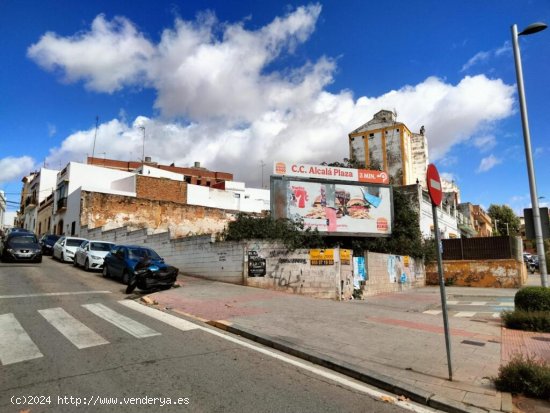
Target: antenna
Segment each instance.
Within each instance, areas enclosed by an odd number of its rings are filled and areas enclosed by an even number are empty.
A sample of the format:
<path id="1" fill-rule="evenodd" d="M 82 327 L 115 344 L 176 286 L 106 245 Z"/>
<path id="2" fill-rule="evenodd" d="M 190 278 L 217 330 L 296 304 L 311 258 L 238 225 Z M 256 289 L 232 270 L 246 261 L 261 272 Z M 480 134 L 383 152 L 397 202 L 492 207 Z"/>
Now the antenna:
<path id="1" fill-rule="evenodd" d="M 99 119 L 97 115 L 96 116 L 96 121 L 95 132 L 93 145 L 92 158 L 94 158 L 95 152 L 95 147 L 97 135 L 98 127 L 98 119 Z"/>

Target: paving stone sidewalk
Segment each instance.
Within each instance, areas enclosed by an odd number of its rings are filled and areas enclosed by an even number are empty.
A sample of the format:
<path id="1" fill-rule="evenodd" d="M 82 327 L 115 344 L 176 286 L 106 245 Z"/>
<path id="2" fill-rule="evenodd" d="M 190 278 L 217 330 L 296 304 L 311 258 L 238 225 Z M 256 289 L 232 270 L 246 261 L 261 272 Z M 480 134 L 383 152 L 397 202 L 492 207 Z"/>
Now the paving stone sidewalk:
<path id="1" fill-rule="evenodd" d="M 503 346 L 501 341 L 510 335 L 502 333 L 500 319 L 492 317 L 450 318 L 453 380 L 449 380 L 442 318 L 423 312 L 440 306 L 439 287 L 427 287 L 415 290 L 351 301 L 332 301 L 182 276 L 180 280 L 182 287 L 149 295 L 160 307 L 202 320 L 216 326 L 325 366 L 439 409 L 452 412 L 512 411 L 511 395 L 494 390 L 490 377 L 497 375 L 502 356 L 512 354 L 518 348 L 514 347 L 518 340 L 511 340 Z M 449 287 L 446 296 L 479 297 L 490 293 L 505 297 L 514 297 L 515 289 L 492 290 L 460 287 Z M 546 352 L 550 347 L 550 343 L 540 339 L 537 343 Z"/>

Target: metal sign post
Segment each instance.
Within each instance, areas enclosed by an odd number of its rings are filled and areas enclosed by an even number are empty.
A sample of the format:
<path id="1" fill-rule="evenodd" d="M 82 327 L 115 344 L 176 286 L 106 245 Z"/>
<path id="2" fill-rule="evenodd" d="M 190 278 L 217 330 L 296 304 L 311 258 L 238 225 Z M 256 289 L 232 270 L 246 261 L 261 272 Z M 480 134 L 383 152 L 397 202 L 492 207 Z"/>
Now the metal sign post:
<path id="1" fill-rule="evenodd" d="M 442 308 L 447 357 L 449 380 L 452 381 L 452 373 L 451 346 L 448 319 L 445 286 L 442 262 L 442 252 L 439 228 L 438 225 L 437 206 L 441 205 L 442 197 L 442 189 L 439 174 L 434 164 L 430 164 L 428 167 L 427 176 L 427 184 L 431 200 L 432 200 L 432 211 L 434 226 L 436 245 L 438 270 Z"/>

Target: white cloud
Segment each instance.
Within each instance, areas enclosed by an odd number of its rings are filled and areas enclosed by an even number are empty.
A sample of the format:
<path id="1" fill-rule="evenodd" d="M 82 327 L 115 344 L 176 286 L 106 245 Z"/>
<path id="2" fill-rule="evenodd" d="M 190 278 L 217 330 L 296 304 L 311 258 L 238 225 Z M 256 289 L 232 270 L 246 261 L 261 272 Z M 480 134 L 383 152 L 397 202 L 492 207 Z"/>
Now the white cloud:
<path id="1" fill-rule="evenodd" d="M 333 80 L 337 62 L 327 57 L 296 67 L 273 70 L 274 62 L 290 54 L 313 34 L 321 8 L 318 4 L 302 7 L 255 30 L 247 30 L 244 23 L 220 24 L 212 14 L 203 14 L 194 21 L 176 20 L 174 28 L 164 30 L 158 43 L 154 45 L 127 20 L 120 17 L 111 22 L 98 15 L 89 31 L 65 38 L 49 33 L 29 49 L 29 56 L 46 68 L 62 68 L 68 81 L 84 80 L 88 88 L 109 93 L 124 87 L 153 87 L 157 93 L 156 105 L 162 117 L 152 119 L 139 117 L 133 121 L 124 119 L 107 121 L 99 126 L 95 155 L 126 160 L 141 158 L 142 133 L 136 126 L 143 123 L 146 129 L 146 155 L 160 162 L 190 165 L 196 160 L 213 170 L 234 172 L 236 178 L 257 185 L 261 179 L 260 159 L 268 163 L 277 160 L 299 161 L 311 163 L 340 160 L 348 155 L 347 133 L 371 119 L 378 110 L 396 108 L 401 121 L 414 131 L 425 125 L 431 160 L 442 159 L 452 146 L 482 132 L 489 133 L 494 122 L 512 114 L 514 88 L 497 79 L 490 79 L 483 75 L 465 77 L 456 85 L 432 76 L 415 85 L 407 85 L 378 96 L 354 97 L 350 91 L 329 92 L 325 89 Z M 57 148 L 52 149 L 47 160 L 50 164 L 82 159 L 92 151 L 94 129 L 73 133 Z M 78 60 L 92 42 L 94 47 L 94 60 Z"/>
<path id="2" fill-rule="evenodd" d="M 0 159 L 0 183 L 8 182 L 14 180 L 19 180 L 28 173 L 32 171 L 34 164 L 34 160 L 26 155 L 22 157 L 8 157 Z"/>
<path id="3" fill-rule="evenodd" d="M 488 62 L 491 58 L 495 57 L 499 57 L 505 55 L 510 54 L 512 50 L 510 42 L 506 41 L 503 45 L 495 49 L 488 51 L 482 51 L 477 53 L 465 63 L 461 69 L 461 72 L 467 71 L 476 65 Z"/>
<path id="4" fill-rule="evenodd" d="M 502 163 L 502 160 L 497 158 L 492 154 L 482 159 L 478 168 L 477 171 L 479 173 L 488 171 L 498 164 Z"/>
<path id="5" fill-rule="evenodd" d="M 495 147 L 497 143 L 494 135 L 482 135 L 484 136 L 479 136 L 475 138 L 474 138 L 473 142 L 474 146 L 478 148 L 481 152 L 485 152 L 489 151 Z"/>
<path id="6" fill-rule="evenodd" d="M 47 127 L 48 129 L 48 135 L 49 137 L 53 137 L 57 132 L 56 126 L 52 124 L 48 123 Z"/>
<path id="7" fill-rule="evenodd" d="M 27 54 L 41 66 L 48 70 L 63 69 L 65 74 L 65 80 L 69 82 L 84 80 L 86 87 L 95 91 L 112 93 L 126 85 L 138 83 L 142 80 L 146 65 L 154 51 L 153 45 L 141 35 L 130 21 L 122 17 L 116 17 L 110 22 L 105 19 L 103 15 L 98 15 L 92 23 L 91 31 L 64 38 L 50 32 L 43 35 L 39 42 L 29 47 Z"/>

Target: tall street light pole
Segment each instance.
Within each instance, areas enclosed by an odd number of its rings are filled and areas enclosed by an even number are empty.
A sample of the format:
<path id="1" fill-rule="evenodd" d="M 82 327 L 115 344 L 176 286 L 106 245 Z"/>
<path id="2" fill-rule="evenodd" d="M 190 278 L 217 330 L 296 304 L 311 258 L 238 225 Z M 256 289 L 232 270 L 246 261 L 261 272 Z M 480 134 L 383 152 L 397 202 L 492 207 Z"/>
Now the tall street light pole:
<path id="1" fill-rule="evenodd" d="M 518 90 L 521 114 L 525 149 L 532 207 L 537 253 L 539 260 L 539 266 L 541 278 L 541 285 L 547 288 L 547 273 L 540 215 L 532 154 L 527 112 L 520 52 L 518 41 L 518 36 L 523 35 L 529 35 L 546 29 L 548 25 L 538 22 L 530 25 L 518 34 L 517 29 L 517 25 L 512 25 L 511 28 L 516 70 Z"/>

